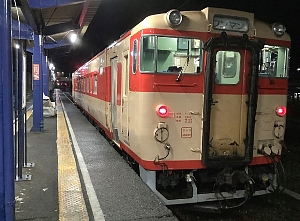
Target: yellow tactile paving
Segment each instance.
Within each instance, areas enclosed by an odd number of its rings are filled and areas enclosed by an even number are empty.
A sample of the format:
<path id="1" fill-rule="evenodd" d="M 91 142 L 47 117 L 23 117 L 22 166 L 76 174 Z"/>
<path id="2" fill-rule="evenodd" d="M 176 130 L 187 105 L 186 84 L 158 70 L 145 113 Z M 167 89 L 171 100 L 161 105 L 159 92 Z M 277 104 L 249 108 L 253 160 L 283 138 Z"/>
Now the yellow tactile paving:
<path id="1" fill-rule="evenodd" d="M 26 113 L 26 120 L 28 120 L 31 116 L 33 112 L 32 109 L 30 111 L 29 109 Z"/>
<path id="2" fill-rule="evenodd" d="M 62 110 L 61 104 L 59 99 L 57 99 L 57 143 L 58 165 L 58 185 L 59 207 L 59 221 L 87 221 L 89 220 L 84 199 L 83 196 L 79 177 L 77 169 L 75 160 L 72 149 L 67 126 L 65 120 L 64 114 Z"/>

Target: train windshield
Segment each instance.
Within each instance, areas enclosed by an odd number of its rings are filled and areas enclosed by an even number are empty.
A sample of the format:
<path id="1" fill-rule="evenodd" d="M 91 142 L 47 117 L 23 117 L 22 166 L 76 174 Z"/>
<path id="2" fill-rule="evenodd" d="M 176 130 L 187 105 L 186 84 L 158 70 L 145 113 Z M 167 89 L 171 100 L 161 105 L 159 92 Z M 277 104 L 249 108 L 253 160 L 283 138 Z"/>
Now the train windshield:
<path id="1" fill-rule="evenodd" d="M 289 56 L 289 49 L 285 47 L 265 45 L 261 52 L 260 59 L 259 72 L 259 76 L 262 77 L 268 77 L 281 78 L 286 77 L 288 76 Z"/>
<path id="2" fill-rule="evenodd" d="M 202 47 L 203 43 L 200 39 L 186 38 L 159 36 L 150 35 L 148 36 L 143 36 L 141 40 L 140 68 L 140 71 L 143 72 L 176 73 L 180 73 L 197 74 L 201 72 L 202 66 Z"/>

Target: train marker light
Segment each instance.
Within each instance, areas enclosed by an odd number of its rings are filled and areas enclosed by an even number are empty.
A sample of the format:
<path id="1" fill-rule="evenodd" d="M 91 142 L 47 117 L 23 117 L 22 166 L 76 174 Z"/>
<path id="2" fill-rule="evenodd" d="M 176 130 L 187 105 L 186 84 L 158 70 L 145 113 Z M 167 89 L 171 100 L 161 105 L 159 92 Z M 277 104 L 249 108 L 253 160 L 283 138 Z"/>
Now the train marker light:
<path id="1" fill-rule="evenodd" d="M 159 117 L 164 117 L 162 118 L 167 117 L 168 117 L 170 112 L 169 111 L 168 107 L 164 105 L 159 105 L 156 107 L 156 111 Z"/>
<path id="2" fill-rule="evenodd" d="M 286 107 L 282 106 L 280 106 L 276 108 L 276 114 L 281 117 L 283 117 L 286 113 Z"/>
<path id="3" fill-rule="evenodd" d="M 169 11 L 168 11 L 166 15 L 166 18 L 168 25 L 173 26 L 177 26 L 181 24 L 182 20 L 182 16 L 180 12 L 178 10 L 174 9 Z"/>
<path id="4" fill-rule="evenodd" d="M 283 24 L 279 23 L 275 23 L 274 25 L 273 23 L 273 30 L 276 36 L 281 36 L 285 33 L 286 29 L 286 28 Z"/>

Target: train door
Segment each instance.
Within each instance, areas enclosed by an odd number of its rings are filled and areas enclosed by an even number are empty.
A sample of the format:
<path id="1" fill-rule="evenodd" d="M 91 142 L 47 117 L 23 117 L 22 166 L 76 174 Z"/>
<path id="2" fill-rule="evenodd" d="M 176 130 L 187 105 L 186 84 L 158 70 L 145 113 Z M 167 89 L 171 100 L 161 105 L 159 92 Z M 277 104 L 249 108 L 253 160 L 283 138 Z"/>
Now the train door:
<path id="1" fill-rule="evenodd" d="M 119 139 L 117 125 L 118 125 L 117 110 L 117 84 L 118 80 L 117 67 L 117 57 L 116 57 L 112 59 L 111 60 L 111 115 L 113 135 L 113 140 L 118 143 L 119 143 Z"/>
<path id="2" fill-rule="evenodd" d="M 248 40 L 239 45 L 240 39 L 231 39 L 227 44 L 219 43 L 210 47 L 208 53 L 210 57 L 207 62 L 208 70 L 205 77 L 204 114 L 203 142 L 204 152 L 203 161 L 206 166 L 219 167 L 234 165 L 244 165 L 252 161 L 255 118 L 257 99 L 257 82 L 258 76 L 257 69 L 259 49 L 254 43 Z"/>
<path id="3" fill-rule="evenodd" d="M 220 48 L 216 50 L 216 57 L 215 74 L 212 83 L 212 96 L 213 104 L 211 108 L 210 134 L 211 156 L 222 157 L 232 156 L 245 157 L 245 146 L 244 141 L 246 137 L 247 115 L 247 94 L 245 94 L 246 80 L 244 74 L 249 73 L 249 51 L 239 51 Z"/>
<path id="4" fill-rule="evenodd" d="M 128 125 L 129 121 L 128 114 L 128 103 L 129 79 L 129 75 L 128 52 L 129 54 L 128 50 L 124 52 L 123 51 L 122 62 L 122 106 L 122 112 L 121 110 L 122 116 L 122 132 L 121 132 L 126 141 L 129 142 L 129 130 Z"/>

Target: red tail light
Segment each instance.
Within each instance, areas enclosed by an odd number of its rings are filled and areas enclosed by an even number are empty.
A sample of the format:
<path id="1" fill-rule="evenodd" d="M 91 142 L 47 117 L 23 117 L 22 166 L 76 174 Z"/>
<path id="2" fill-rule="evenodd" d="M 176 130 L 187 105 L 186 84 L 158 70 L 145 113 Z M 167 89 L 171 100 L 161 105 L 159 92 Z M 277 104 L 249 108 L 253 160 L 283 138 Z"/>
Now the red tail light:
<path id="1" fill-rule="evenodd" d="M 169 115 L 169 110 L 167 106 L 163 105 L 158 105 L 156 108 L 156 109 L 158 116 L 162 117 L 165 118 L 163 117 L 168 117 Z"/>
<path id="2" fill-rule="evenodd" d="M 278 106 L 280 107 L 277 107 L 276 112 L 277 115 L 281 117 L 283 117 L 286 113 L 286 107 L 282 106 Z"/>

